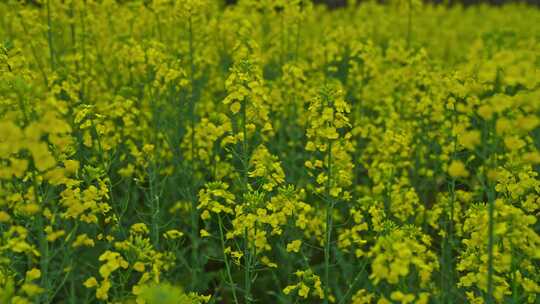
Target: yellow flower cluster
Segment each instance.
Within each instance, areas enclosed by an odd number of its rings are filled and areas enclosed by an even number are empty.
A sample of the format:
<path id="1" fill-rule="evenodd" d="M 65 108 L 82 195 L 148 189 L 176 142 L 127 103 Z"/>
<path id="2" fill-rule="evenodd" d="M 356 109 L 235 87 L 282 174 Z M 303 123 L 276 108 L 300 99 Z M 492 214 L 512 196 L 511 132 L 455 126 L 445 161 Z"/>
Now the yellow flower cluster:
<path id="1" fill-rule="evenodd" d="M 309 269 L 307 270 L 299 270 L 295 272 L 296 277 L 300 280 L 297 284 L 291 285 L 284 288 L 283 292 L 287 295 L 296 290 L 299 297 L 308 298 L 310 295 L 323 299 L 324 295 L 322 290 L 320 278 Z"/>
<path id="2" fill-rule="evenodd" d="M 395 285 L 401 280 L 407 277 L 412 273 L 418 276 L 420 287 L 427 287 L 433 272 L 438 268 L 438 264 L 436 255 L 428 250 L 431 241 L 429 237 L 416 231 L 409 231 L 406 229 L 396 229 L 379 238 L 374 246 L 370 250 L 369 255 L 373 257 L 373 271 L 370 277 L 376 285 L 383 280 Z M 416 268 L 416 271 L 411 271 L 411 267 Z"/>

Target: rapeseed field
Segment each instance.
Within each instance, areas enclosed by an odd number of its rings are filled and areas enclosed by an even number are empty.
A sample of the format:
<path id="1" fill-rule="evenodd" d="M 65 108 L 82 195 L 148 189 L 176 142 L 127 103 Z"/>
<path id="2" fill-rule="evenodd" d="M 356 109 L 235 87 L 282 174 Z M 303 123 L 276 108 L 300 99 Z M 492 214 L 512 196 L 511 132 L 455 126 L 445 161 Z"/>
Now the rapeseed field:
<path id="1" fill-rule="evenodd" d="M 540 9 L 525 5 L 486 6 L 432 5 L 417 0 L 355 3 L 333 10 L 306 0 L 240 0 L 232 6 L 216 0 L 44 0 L 27 2 L 10 0 L 0 2 L 0 304 L 48 303 L 125 303 L 150 304 L 421 303 L 540 303 L 540 55 Z"/>

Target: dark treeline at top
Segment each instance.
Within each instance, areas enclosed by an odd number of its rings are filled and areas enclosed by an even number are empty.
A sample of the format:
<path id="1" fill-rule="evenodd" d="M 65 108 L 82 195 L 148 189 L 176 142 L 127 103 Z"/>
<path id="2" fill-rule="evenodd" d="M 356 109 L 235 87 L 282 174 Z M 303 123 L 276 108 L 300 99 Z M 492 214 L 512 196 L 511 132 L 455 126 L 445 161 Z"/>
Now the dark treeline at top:
<path id="1" fill-rule="evenodd" d="M 502 5 L 508 3 L 513 3 L 517 2 L 522 3 L 526 3 L 532 5 L 540 6 L 540 0 L 422 0 L 426 3 L 447 4 L 451 5 L 456 4 L 470 5 L 481 4 Z M 328 5 L 331 8 L 338 8 L 347 5 L 348 0 L 311 0 L 315 3 Z M 38 6 L 41 6 L 41 1 L 35 0 L 25 0 L 26 3 Z M 239 0 L 223 0 L 226 4 L 231 5 L 235 4 Z M 123 3 L 132 1 L 134 0 L 117 0 L 117 2 Z M 389 2 L 389 0 L 377 0 L 381 3 L 385 3 Z M 362 0 L 359 0 L 358 3 L 362 3 Z M 150 0 L 143 0 L 146 1 L 150 2 Z"/>
<path id="2" fill-rule="evenodd" d="M 461 4 L 468 5 L 483 4 L 500 5 L 508 3 L 517 2 L 540 6 L 540 0 L 524 0 L 520 1 L 512 0 L 422 0 L 426 3 L 433 3 L 442 4 L 444 3 L 452 5 L 453 4 Z M 348 1 L 346 0 L 313 0 L 314 3 L 320 3 L 328 5 L 329 7 L 336 8 L 341 7 L 346 5 Z M 237 2 L 237 0 L 225 0 L 225 2 L 229 4 L 233 4 Z M 389 2 L 388 0 L 378 0 L 382 3 Z M 363 2 L 360 0 L 359 3 Z"/>

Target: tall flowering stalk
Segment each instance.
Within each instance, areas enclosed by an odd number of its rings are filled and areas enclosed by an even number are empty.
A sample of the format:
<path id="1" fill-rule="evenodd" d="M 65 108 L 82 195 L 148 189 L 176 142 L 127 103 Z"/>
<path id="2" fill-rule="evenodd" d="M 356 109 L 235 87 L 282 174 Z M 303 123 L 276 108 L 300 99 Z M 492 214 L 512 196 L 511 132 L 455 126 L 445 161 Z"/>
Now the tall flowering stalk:
<path id="1" fill-rule="evenodd" d="M 196 39 L 195 35 L 197 32 L 195 26 L 199 23 L 208 4 L 205 0 L 191 0 L 179 2 L 177 9 L 179 12 L 179 17 L 187 22 L 186 28 L 188 41 L 189 91 L 187 95 L 188 97 L 189 141 L 189 177 L 191 181 L 190 186 L 189 193 L 191 204 L 191 212 L 190 212 L 192 231 L 191 237 L 192 243 L 191 258 L 193 262 L 193 284 L 196 284 L 201 268 L 198 251 L 200 242 L 198 233 L 199 231 L 199 216 L 197 210 L 197 202 L 196 193 L 198 185 L 196 170 L 199 159 L 196 149 L 196 124 L 197 120 L 196 113 L 197 92 L 196 81 L 196 61 L 197 51 L 195 43 Z M 161 24 L 157 18 L 159 32 L 161 37 Z"/>
<path id="2" fill-rule="evenodd" d="M 260 67 L 259 48 L 257 43 L 250 37 L 251 31 L 249 22 L 245 22 L 245 27 L 238 28 L 238 40 L 234 50 L 235 62 L 225 83 L 228 93 L 223 103 L 228 106 L 234 133 L 230 135 L 229 142 L 234 145 L 233 152 L 234 158 L 239 165 L 239 176 L 238 185 L 240 190 L 242 207 L 236 209 L 238 216 L 242 215 L 243 210 L 252 208 L 250 197 L 256 197 L 258 193 L 253 193 L 253 189 L 249 181 L 250 156 L 253 149 L 252 145 L 259 141 L 265 141 L 273 129 L 269 117 L 266 90 L 263 82 L 262 71 Z M 243 227 L 244 287 L 244 301 L 248 303 L 252 302 L 251 286 L 253 279 L 253 269 L 257 253 L 255 244 L 257 240 L 249 238 L 253 233 L 248 226 L 241 222 L 239 227 Z M 255 198 L 255 202 L 260 200 Z"/>
<path id="3" fill-rule="evenodd" d="M 350 176 L 353 165 L 346 163 L 351 161 L 349 153 L 351 147 L 349 142 L 350 134 L 346 131 L 350 126 L 348 115 L 350 107 L 343 98 L 343 94 L 338 85 L 329 85 L 321 88 L 319 95 L 312 100 L 308 109 L 308 126 L 306 133 L 308 141 L 305 148 L 314 155 L 314 159 L 306 162 L 306 166 L 316 178 L 315 193 L 322 196 L 325 209 L 324 260 L 324 300 L 327 304 L 331 296 L 330 289 L 330 277 L 331 249 L 334 209 L 339 200 L 347 201 L 350 197 L 347 187 L 351 184 Z"/>

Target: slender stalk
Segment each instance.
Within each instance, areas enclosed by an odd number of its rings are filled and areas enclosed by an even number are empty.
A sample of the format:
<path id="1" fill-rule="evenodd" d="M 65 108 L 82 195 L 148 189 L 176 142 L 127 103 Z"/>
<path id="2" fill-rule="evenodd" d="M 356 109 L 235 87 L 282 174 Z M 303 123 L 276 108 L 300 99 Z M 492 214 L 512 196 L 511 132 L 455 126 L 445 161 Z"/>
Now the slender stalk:
<path id="1" fill-rule="evenodd" d="M 55 68 L 55 53 L 53 41 L 52 24 L 51 15 L 50 0 L 47 0 L 46 6 L 47 10 L 47 24 L 48 26 L 47 31 L 48 43 L 49 47 L 50 59 L 51 68 L 54 72 Z"/>
<path id="2" fill-rule="evenodd" d="M 160 197 L 161 199 L 163 185 L 163 181 L 160 177 L 160 167 L 158 161 L 158 152 L 153 149 L 154 157 L 150 157 L 150 165 L 148 170 L 149 182 L 149 209 L 151 212 L 151 239 L 154 246 L 157 250 L 159 247 L 160 226 L 162 217 L 161 212 Z M 153 128 L 154 133 L 152 140 L 156 148 L 159 144 L 159 137 L 163 126 L 162 105 L 158 102 L 159 98 L 158 94 L 153 90 L 151 90 L 151 108 Z"/>
<path id="3" fill-rule="evenodd" d="M 327 153 L 327 173 L 326 196 L 327 200 L 326 205 L 326 219 L 325 236 L 324 259 L 324 272 L 325 278 L 324 299 L 324 303 L 327 304 L 329 300 L 329 286 L 330 278 L 329 274 L 330 262 L 330 248 L 333 219 L 332 215 L 333 213 L 334 203 L 331 197 L 330 192 L 331 183 L 332 175 L 332 141 L 329 141 Z"/>
<path id="4" fill-rule="evenodd" d="M 70 265 L 67 267 L 73 268 L 74 263 L 73 256 L 74 251 L 72 246 L 74 237 L 78 230 L 79 222 L 76 222 L 74 226 L 71 230 L 67 236 L 63 245 L 60 249 L 61 252 L 64 253 L 62 263 L 62 269 L 66 265 Z M 44 303 L 51 303 L 51 301 L 55 299 L 56 295 L 62 290 L 68 281 L 73 282 L 72 278 L 74 273 L 71 271 L 67 271 L 64 275 L 60 282 L 54 286 L 54 290 L 50 297 L 50 301 Z"/>
<path id="5" fill-rule="evenodd" d="M 194 144 L 195 134 L 195 106 L 194 89 L 195 85 L 194 76 L 195 71 L 194 56 L 193 31 L 193 24 L 191 14 L 188 20 L 189 42 L 189 50 L 190 72 L 190 95 L 189 112 L 190 116 L 191 140 L 190 150 L 192 163 L 191 164 L 191 174 L 193 178 L 195 168 L 194 170 L 195 148 Z"/>
<path id="6" fill-rule="evenodd" d="M 364 273 L 365 268 L 367 265 L 368 264 L 367 261 L 365 261 L 362 266 L 360 270 L 352 282 L 349 286 L 348 290 L 339 302 L 339 304 L 343 304 L 347 302 L 352 293 L 355 289 L 354 289 L 356 285 L 361 278 Z"/>
<path id="7" fill-rule="evenodd" d="M 157 168 L 153 162 L 150 171 L 150 203 L 152 214 L 151 218 L 152 234 L 152 238 L 153 244 L 156 249 L 159 248 L 159 243 L 160 225 L 159 227 L 160 219 L 160 200 L 159 202 L 160 195 L 156 194 L 157 187 L 156 183 L 158 176 Z"/>
<path id="8" fill-rule="evenodd" d="M 410 48 L 411 41 L 412 35 L 412 0 L 409 0 L 408 3 L 408 15 L 407 34 L 407 48 Z"/>
<path id="9" fill-rule="evenodd" d="M 189 114 L 191 134 L 190 139 L 190 170 L 191 188 L 190 192 L 191 196 L 191 224 L 193 233 L 192 234 L 192 260 L 194 264 L 193 271 L 193 287 L 196 287 L 198 280 L 198 276 L 200 271 L 198 251 L 200 242 L 198 233 L 199 229 L 199 218 L 197 210 L 196 191 L 195 166 L 197 156 L 195 152 L 195 121 L 196 123 L 195 114 L 195 68 L 194 58 L 195 48 L 194 50 L 193 23 L 191 14 L 188 19 L 189 45 L 190 77 L 190 91 Z"/>
<path id="10" fill-rule="evenodd" d="M 86 79 L 85 79 L 87 74 L 87 70 L 86 57 L 87 59 L 86 50 L 86 34 L 87 36 L 86 29 L 86 3 L 84 0 L 82 3 L 83 7 L 80 11 L 81 32 L 81 44 L 82 56 L 81 60 L 82 70 L 84 76 L 81 82 L 81 91 L 80 95 L 85 96 Z"/>
<path id="11" fill-rule="evenodd" d="M 494 237 L 493 233 L 494 227 L 494 208 L 495 194 L 489 185 L 488 192 L 487 194 L 488 198 L 488 249 L 488 263 L 487 286 L 487 303 L 490 304 L 494 303 L 493 292 L 493 274 L 494 270 L 493 267 L 493 257 Z"/>
<path id="12" fill-rule="evenodd" d="M 300 45 L 300 26 L 301 26 L 299 21 L 297 21 L 296 24 L 296 33 L 295 46 L 294 57 L 294 61 L 296 62 L 298 61 L 298 57 Z"/>
<path id="13" fill-rule="evenodd" d="M 247 114 L 247 106 L 246 97 L 242 102 L 241 114 L 242 116 L 242 130 L 243 134 L 242 147 L 242 167 L 243 180 L 242 184 L 244 197 L 243 199 L 245 204 L 245 196 L 248 190 L 248 153 L 247 130 L 246 124 Z M 247 229 L 244 232 L 244 236 L 245 244 L 244 248 L 245 266 L 245 286 L 244 297 L 245 303 L 251 303 L 251 266 L 250 268 L 251 261 L 251 257 L 249 247 L 249 239 Z"/>
<path id="14" fill-rule="evenodd" d="M 37 219 L 38 226 L 40 254 L 41 254 L 40 261 L 40 269 L 42 274 L 41 279 L 41 286 L 45 288 L 45 290 L 49 291 L 50 282 L 49 277 L 49 248 L 44 229 L 45 227 L 43 216 L 39 215 Z M 32 182 L 36 203 L 41 206 L 40 197 L 38 191 L 38 185 L 35 165 L 33 165 L 32 174 Z M 49 300 L 49 293 L 45 292 L 43 295 L 44 297 L 43 301 L 48 304 Z"/>
<path id="15" fill-rule="evenodd" d="M 484 186 L 486 190 L 488 213 L 488 242 L 487 247 L 488 255 L 487 288 L 487 293 L 485 299 L 487 304 L 491 304 L 495 303 L 493 293 L 494 289 L 493 276 L 494 272 L 493 263 L 494 239 L 494 224 L 495 195 L 496 195 L 493 183 L 486 177 Z M 496 144 L 494 143 L 489 144 L 489 138 L 493 133 L 492 129 L 494 125 L 490 122 L 484 122 L 484 129 L 483 134 L 485 134 L 483 142 L 483 157 L 488 163 L 488 168 L 496 168 L 496 156 L 491 149 Z"/>
<path id="16" fill-rule="evenodd" d="M 74 15 L 75 17 L 74 8 L 74 4 L 75 3 L 71 2 L 69 8 L 68 15 L 72 22 L 70 22 L 71 44 L 72 42 L 72 53 L 74 56 L 77 52 L 77 48 L 76 29 L 76 25 L 74 21 Z M 81 81 L 81 78 L 79 62 L 80 61 L 76 60 L 75 61 L 76 76 L 79 82 Z M 79 91 L 79 95 L 82 101 L 83 97 L 82 91 Z"/>
<path id="17" fill-rule="evenodd" d="M 236 286 L 234 283 L 231 273 L 230 265 L 228 259 L 227 255 L 225 252 L 225 242 L 223 230 L 223 226 L 222 219 L 220 214 L 218 214 L 218 223 L 219 225 L 220 237 L 222 249 L 224 261 L 229 282 L 228 282 L 231 287 L 232 292 L 235 304 L 239 304 L 239 303 L 236 292 Z"/>
<path id="18" fill-rule="evenodd" d="M 74 17 L 74 4 L 72 1 L 69 6 L 68 16 L 71 20 L 72 19 L 70 23 L 70 32 L 71 36 L 72 50 L 73 54 L 75 54 L 77 53 L 76 46 L 76 32 L 75 23 L 73 19 Z M 76 60 L 76 65 L 78 65 L 78 62 Z M 78 72 L 78 66 L 76 68 Z"/>
<path id="19" fill-rule="evenodd" d="M 244 232 L 244 242 L 245 260 L 244 258 L 245 264 L 244 268 L 245 276 L 245 280 L 244 285 L 245 293 L 244 297 L 245 303 L 251 303 L 251 259 L 252 257 L 249 250 L 250 246 L 249 241 L 247 230 L 245 227 Z"/>
<path id="20" fill-rule="evenodd" d="M 44 69 L 42 65 L 38 55 L 37 56 L 37 51 L 35 46 L 32 42 L 32 40 L 31 40 L 27 43 L 29 43 L 32 54 L 39 70 L 42 75 L 44 82 L 45 86 L 48 86 L 49 81 L 48 80 L 47 74 Z M 30 34 L 22 16 L 18 11 L 17 15 L 21 23 L 21 25 L 25 35 L 30 38 Z"/>
<path id="21" fill-rule="evenodd" d="M 49 277 L 49 246 L 45 233 L 45 224 L 42 213 L 37 216 L 38 233 L 40 253 L 40 270 L 42 274 L 41 277 L 41 286 L 45 288 L 45 290 L 49 291 L 50 282 Z M 36 173 L 37 169 L 33 159 L 31 165 L 31 181 L 36 204 L 42 208 L 43 203 L 40 199 L 38 188 L 39 186 Z M 19 103 L 20 109 L 23 115 L 23 125 L 26 127 L 30 122 L 29 115 L 28 117 L 27 109 L 21 96 L 19 96 Z M 45 303 L 49 302 L 49 293 L 46 291 L 43 295 Z"/>
<path id="22" fill-rule="evenodd" d="M 454 269 L 453 262 L 453 253 L 452 253 L 454 241 L 454 231 L 453 222 L 454 218 L 456 195 L 455 191 L 456 185 L 456 179 L 452 177 L 449 184 L 449 192 L 450 196 L 448 204 L 448 211 L 447 211 L 445 224 L 446 236 L 442 244 L 442 269 L 440 277 L 441 280 L 440 284 L 441 288 L 441 302 L 444 303 L 448 302 L 453 290 L 454 282 L 453 273 Z M 457 137 L 453 135 L 452 140 L 453 149 L 452 147 L 451 161 L 455 160 L 457 157 Z M 452 125 L 451 123 L 452 131 L 456 124 L 457 114 L 455 105 L 454 105 L 451 119 Z"/>
<path id="23" fill-rule="evenodd" d="M 164 42 L 163 40 L 163 36 L 161 27 L 160 14 L 158 12 L 154 11 L 153 12 L 153 13 L 155 17 L 157 30 L 158 34 L 159 42 Z M 191 17 L 190 19 L 190 25 L 191 23 Z"/>
<path id="24" fill-rule="evenodd" d="M 283 13 L 281 14 L 280 23 L 280 29 L 281 39 L 281 43 L 280 48 L 281 46 L 280 53 L 280 66 L 283 66 L 285 59 L 285 31 L 284 29 L 285 25 Z"/>
<path id="25" fill-rule="evenodd" d="M 242 130 L 243 134 L 242 147 L 242 163 L 243 169 L 242 167 L 243 181 L 243 189 L 244 195 L 247 193 L 248 189 L 248 152 L 247 129 L 246 125 L 247 115 L 247 102 L 245 97 L 242 103 L 242 107 L 241 111 L 242 119 Z"/>
<path id="26" fill-rule="evenodd" d="M 511 245 L 511 265 L 512 291 L 512 298 L 511 303 L 514 304 L 518 303 L 518 299 L 519 293 L 518 294 L 519 283 L 516 278 L 517 264 L 516 258 L 516 253 L 514 249 L 514 245 Z"/>

